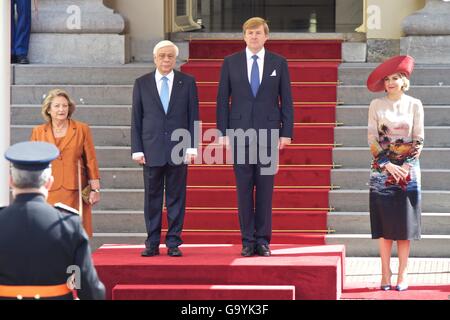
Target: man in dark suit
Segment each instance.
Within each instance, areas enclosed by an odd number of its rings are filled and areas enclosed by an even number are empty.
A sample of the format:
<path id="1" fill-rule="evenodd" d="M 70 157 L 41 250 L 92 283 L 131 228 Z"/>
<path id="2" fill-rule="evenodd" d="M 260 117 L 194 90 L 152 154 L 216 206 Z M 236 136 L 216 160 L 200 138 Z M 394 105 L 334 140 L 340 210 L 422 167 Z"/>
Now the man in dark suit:
<path id="1" fill-rule="evenodd" d="M 0 211 L 0 299 L 41 299 L 64 300 L 74 299 L 70 285 L 74 284 L 79 299 L 105 299 L 105 286 L 99 280 L 93 264 L 87 235 L 82 226 L 76 210 L 68 207 L 58 209 L 49 205 L 46 200 L 53 181 L 51 173 L 50 162 L 59 156 L 59 151 L 53 144 L 42 142 L 22 142 L 12 146 L 6 151 L 5 158 L 12 162 L 10 183 L 13 191 L 14 202 L 9 206 Z M 70 280 L 74 275 L 75 283 Z"/>
<path id="2" fill-rule="evenodd" d="M 147 257 L 159 254 L 163 200 L 165 190 L 168 219 L 168 229 L 165 240 L 168 256 L 180 257 L 182 253 L 178 247 L 183 243 L 181 236 L 185 212 L 187 173 L 187 164 L 195 158 L 197 151 L 197 142 L 195 141 L 194 124 L 199 118 L 197 89 L 194 77 L 174 70 L 178 53 L 178 47 L 170 41 L 161 41 L 155 47 L 153 52 L 156 70 L 137 79 L 134 85 L 132 110 L 131 139 L 132 158 L 143 167 L 145 195 L 144 213 L 148 237 L 145 242 L 146 248 L 141 255 Z M 181 129 L 189 135 L 186 139 L 176 137 Z M 174 152 L 181 142 L 186 146 L 179 152 Z"/>
<path id="3" fill-rule="evenodd" d="M 28 64 L 30 63 L 27 57 L 29 48 L 30 37 L 31 31 L 31 0 L 11 0 L 11 63 Z M 17 20 L 16 22 L 15 15 L 17 11 Z"/>
<path id="4" fill-rule="evenodd" d="M 219 139 L 219 143 L 232 148 L 234 155 L 234 170 L 237 184 L 238 208 L 243 247 L 241 254 L 245 256 L 251 256 L 255 254 L 262 256 L 270 256 L 270 244 L 272 229 L 272 198 L 275 172 L 267 174 L 264 170 L 267 164 L 262 161 L 261 155 L 266 154 L 273 159 L 278 159 L 278 149 L 282 149 L 291 142 L 293 130 L 293 107 L 287 61 L 282 57 L 264 49 L 264 45 L 268 37 L 269 29 L 264 19 L 256 17 L 248 20 L 243 24 L 244 39 L 247 45 L 245 50 L 226 57 L 223 63 L 217 101 L 217 127 L 222 135 Z M 242 141 L 238 135 L 236 129 L 241 129 L 247 132 L 253 131 L 254 135 L 248 134 L 249 140 Z M 267 138 L 260 134 L 261 130 L 266 130 Z M 241 163 L 239 155 L 245 156 L 245 161 Z M 249 159 L 258 159 L 254 163 Z M 276 137 L 275 143 L 270 138 Z M 255 200 L 253 194 L 255 190 Z"/>

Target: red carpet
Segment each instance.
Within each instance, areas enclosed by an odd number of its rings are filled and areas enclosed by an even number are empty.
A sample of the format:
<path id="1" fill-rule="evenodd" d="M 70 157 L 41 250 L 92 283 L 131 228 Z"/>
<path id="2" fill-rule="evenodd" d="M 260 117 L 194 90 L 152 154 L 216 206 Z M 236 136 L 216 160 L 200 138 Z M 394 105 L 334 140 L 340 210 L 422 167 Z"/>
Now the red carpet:
<path id="1" fill-rule="evenodd" d="M 410 285 L 408 290 L 400 292 L 394 290 L 388 291 L 381 291 L 375 284 L 372 286 L 367 286 L 367 284 L 353 284 L 344 289 L 341 298 L 347 300 L 447 300 L 448 302 L 450 295 L 450 285 Z"/>
<path id="2" fill-rule="evenodd" d="M 341 40 L 270 40 L 264 45 L 267 50 L 280 54 L 290 60 L 306 60 L 321 61 L 326 60 L 339 61 L 341 58 Z M 245 42 L 242 40 L 190 40 L 189 53 L 190 59 L 222 59 L 226 56 L 241 50 L 245 49 Z"/>
<path id="3" fill-rule="evenodd" d="M 295 299 L 339 299 L 343 284 L 343 277 L 344 271 L 343 264 L 345 253 L 343 246 L 312 246 L 272 245 L 272 257 L 256 257 L 245 258 L 240 256 L 241 245 L 184 245 L 180 247 L 185 255 L 181 258 L 168 257 L 164 246 L 160 248 L 161 255 L 148 258 L 144 258 L 140 256 L 143 246 L 106 245 L 97 250 L 93 255 L 94 262 L 99 275 L 106 287 L 108 300 L 112 298 L 112 290 L 118 285 L 138 285 L 128 292 L 130 296 L 125 292 L 120 292 L 120 299 L 136 298 L 136 288 L 140 298 L 144 298 L 148 294 L 155 289 L 155 285 L 161 286 L 162 291 L 167 291 L 167 285 L 175 285 L 169 293 L 165 292 L 164 299 L 184 299 L 183 292 L 181 285 L 196 286 L 255 286 L 295 286 Z M 214 290 L 211 294 L 203 293 L 201 298 L 206 299 L 220 298 Z M 237 294 L 228 293 L 227 299 L 233 300 L 241 297 L 239 290 L 233 291 Z M 196 288 L 204 291 L 206 287 Z M 150 284 L 154 287 L 144 287 Z"/>
<path id="4" fill-rule="evenodd" d="M 334 141 L 335 113 L 337 98 L 338 69 L 341 58 L 341 41 L 330 40 L 268 40 L 265 48 L 288 58 L 294 103 L 294 144 L 280 152 L 280 169 L 275 181 L 273 225 L 274 235 L 272 243 L 324 244 L 324 236 L 327 231 L 326 213 L 329 209 L 328 196 L 330 188 L 330 171 L 332 167 L 332 153 Z M 217 146 L 215 150 L 206 146 L 212 141 L 202 140 L 204 149 L 200 151 L 203 156 L 202 165 L 189 168 L 187 204 L 189 208 L 186 220 L 184 238 L 187 243 L 201 242 L 208 243 L 207 237 L 212 236 L 216 244 L 219 239 L 225 243 L 240 243 L 236 201 L 235 180 L 232 167 L 226 165 L 227 153 Z M 203 122 L 202 132 L 215 128 L 216 114 L 216 100 L 222 62 L 224 57 L 245 48 L 245 43 L 240 40 L 192 40 L 190 44 L 190 57 L 188 62 L 181 67 L 181 71 L 194 75 L 198 85 L 200 105 L 200 117 Z"/>
<path id="5" fill-rule="evenodd" d="M 300 104 L 298 103 L 294 105 L 294 122 L 297 124 L 310 124 L 308 125 L 323 124 L 334 125 L 336 121 L 335 112 L 336 104 Z M 216 104 L 211 102 L 208 103 L 202 102 L 200 104 L 200 117 L 204 123 L 216 123 Z M 295 138 L 298 139 L 297 135 Z"/>

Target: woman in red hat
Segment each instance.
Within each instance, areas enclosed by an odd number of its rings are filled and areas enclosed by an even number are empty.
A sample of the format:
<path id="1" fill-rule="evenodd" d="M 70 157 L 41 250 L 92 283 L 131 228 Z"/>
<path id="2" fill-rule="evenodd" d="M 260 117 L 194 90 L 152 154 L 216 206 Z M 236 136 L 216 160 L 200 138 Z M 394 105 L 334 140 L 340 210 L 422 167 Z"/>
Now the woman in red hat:
<path id="1" fill-rule="evenodd" d="M 414 67 L 414 59 L 409 56 L 396 56 L 379 65 L 370 75 L 367 81 L 367 86 L 369 90 L 374 92 L 385 91 L 387 96 L 375 99 L 370 103 L 368 121 L 368 141 L 373 158 L 371 165 L 370 186 L 370 215 L 372 238 L 379 239 L 379 246 L 382 268 L 381 290 L 391 290 L 391 279 L 390 260 L 393 241 L 397 241 L 399 265 L 396 290 L 401 291 L 408 289 L 407 278 L 407 265 L 410 249 L 410 240 L 421 239 L 421 179 L 419 157 L 423 146 L 424 136 L 424 113 L 421 101 L 405 94 L 409 87 L 409 79 Z"/>

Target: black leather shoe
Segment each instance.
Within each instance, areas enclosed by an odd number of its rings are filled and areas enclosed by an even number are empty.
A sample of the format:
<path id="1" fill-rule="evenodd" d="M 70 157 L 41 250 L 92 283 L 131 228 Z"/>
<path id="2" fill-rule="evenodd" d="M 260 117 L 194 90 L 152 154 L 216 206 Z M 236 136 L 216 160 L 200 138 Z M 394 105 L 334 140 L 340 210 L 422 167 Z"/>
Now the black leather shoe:
<path id="1" fill-rule="evenodd" d="M 167 254 L 169 255 L 167 256 L 176 257 L 181 257 L 182 255 L 182 254 L 181 250 L 177 247 L 172 247 L 174 248 L 168 248 Z"/>
<path id="2" fill-rule="evenodd" d="M 145 250 L 141 252 L 141 256 L 146 257 L 154 256 L 159 255 L 159 247 L 149 247 L 151 248 L 146 248 Z"/>
<path id="3" fill-rule="evenodd" d="M 243 246 L 241 253 L 242 256 L 247 257 L 253 256 L 255 253 L 255 251 L 254 246 L 253 246 L 247 245 L 249 246 Z"/>
<path id="4" fill-rule="evenodd" d="M 28 64 L 30 63 L 27 57 L 25 56 L 17 56 L 16 59 L 16 63 L 19 64 Z"/>
<path id="5" fill-rule="evenodd" d="M 15 55 L 11 55 L 11 64 L 15 64 L 17 61 L 17 59 Z"/>
<path id="6" fill-rule="evenodd" d="M 265 244 L 266 245 L 257 245 L 256 249 L 256 253 L 260 256 L 270 256 L 271 254 L 270 250 L 269 245 Z"/>

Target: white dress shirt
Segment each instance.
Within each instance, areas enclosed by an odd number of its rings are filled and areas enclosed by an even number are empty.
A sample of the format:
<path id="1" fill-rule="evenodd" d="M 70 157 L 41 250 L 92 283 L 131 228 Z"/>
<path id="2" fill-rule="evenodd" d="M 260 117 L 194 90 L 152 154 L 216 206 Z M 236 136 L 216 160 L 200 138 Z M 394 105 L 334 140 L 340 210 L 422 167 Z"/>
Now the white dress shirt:
<path id="1" fill-rule="evenodd" d="M 263 76 L 264 61 L 265 53 L 265 49 L 263 48 L 256 54 L 258 57 L 257 62 L 258 64 L 260 80 L 260 84 L 261 84 Z M 251 83 L 251 72 L 254 60 L 252 58 L 255 54 L 250 51 L 247 46 L 246 50 L 247 64 L 247 66 L 249 83 Z"/>
<path id="2" fill-rule="evenodd" d="M 165 76 L 160 73 L 158 69 L 156 69 L 155 74 L 155 80 L 159 96 L 161 94 L 161 90 L 163 81 L 162 78 Z M 172 70 L 169 74 L 165 75 L 168 79 L 169 93 L 169 97 L 171 97 L 172 90 L 174 81 L 174 71 Z M 197 155 L 197 148 L 187 148 L 186 150 L 186 154 Z M 132 154 L 132 159 L 135 160 L 145 155 L 144 154 L 143 152 L 136 152 Z M 169 102 L 170 104 L 170 99 Z"/>

